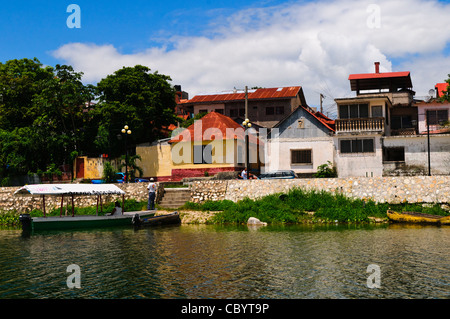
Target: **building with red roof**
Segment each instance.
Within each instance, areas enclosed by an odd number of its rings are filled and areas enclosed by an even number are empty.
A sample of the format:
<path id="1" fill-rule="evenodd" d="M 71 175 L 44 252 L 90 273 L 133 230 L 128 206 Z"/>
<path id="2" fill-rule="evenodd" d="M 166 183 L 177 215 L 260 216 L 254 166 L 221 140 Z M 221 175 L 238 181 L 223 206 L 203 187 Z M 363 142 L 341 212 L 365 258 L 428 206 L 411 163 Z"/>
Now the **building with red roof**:
<path id="1" fill-rule="evenodd" d="M 216 174 L 220 172 L 233 172 L 240 171 L 245 167 L 246 135 L 248 133 L 249 149 L 249 170 L 258 171 L 261 164 L 261 159 L 264 155 L 264 142 L 258 138 L 256 132 L 251 130 L 246 132 L 243 127 L 231 118 L 216 112 L 210 112 L 187 128 L 179 128 L 173 131 L 171 138 L 149 145 L 141 145 L 136 148 L 136 153 L 142 157 L 144 176 L 155 177 L 160 181 L 179 181 L 186 177 L 195 177 Z"/>
<path id="2" fill-rule="evenodd" d="M 233 119 L 242 118 L 248 118 L 251 122 L 263 127 L 271 128 L 275 125 L 299 106 L 307 106 L 302 87 L 300 86 L 293 86 L 289 87 L 261 88 L 251 89 L 247 90 L 247 114 L 245 108 L 246 94 L 245 90 L 235 90 L 215 93 L 201 94 L 197 95 L 190 99 L 180 102 L 179 106 L 185 110 L 195 115 L 202 112 L 208 113 L 213 111 L 227 116 Z"/>

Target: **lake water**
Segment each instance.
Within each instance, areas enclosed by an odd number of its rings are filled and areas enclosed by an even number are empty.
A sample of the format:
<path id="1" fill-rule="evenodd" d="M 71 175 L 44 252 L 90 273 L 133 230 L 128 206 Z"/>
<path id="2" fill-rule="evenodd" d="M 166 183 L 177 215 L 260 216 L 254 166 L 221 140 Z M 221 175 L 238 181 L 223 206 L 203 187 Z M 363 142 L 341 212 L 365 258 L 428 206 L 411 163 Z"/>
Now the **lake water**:
<path id="1" fill-rule="evenodd" d="M 124 228 L 38 233 L 25 238 L 20 230 L 0 230 L 0 299 L 19 298 L 43 299 L 48 298 L 64 299 L 73 298 L 158 298 L 220 298 L 253 299 L 272 298 L 276 299 L 357 298 L 427 298 L 448 299 L 450 295 L 450 227 L 386 225 L 370 226 L 329 225 L 325 226 L 271 226 L 254 229 L 243 226 L 182 225 L 173 227 L 134 229 Z M 67 282 L 69 275 L 76 283 L 75 272 L 66 272 L 69 265 L 78 265 L 80 288 L 69 288 Z M 377 265 L 378 271 L 367 271 L 369 265 Z M 373 283 L 378 283 L 380 288 L 369 288 Z"/>

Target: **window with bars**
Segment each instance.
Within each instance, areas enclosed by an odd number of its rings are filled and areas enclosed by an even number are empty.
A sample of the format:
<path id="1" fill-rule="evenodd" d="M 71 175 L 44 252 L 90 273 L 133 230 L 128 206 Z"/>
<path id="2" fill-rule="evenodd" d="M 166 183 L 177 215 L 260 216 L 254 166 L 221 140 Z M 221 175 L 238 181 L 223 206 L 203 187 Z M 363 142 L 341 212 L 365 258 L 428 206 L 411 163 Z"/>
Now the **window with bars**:
<path id="1" fill-rule="evenodd" d="M 312 150 L 310 149 L 303 149 L 299 150 L 291 150 L 291 164 L 312 164 Z"/>
<path id="2" fill-rule="evenodd" d="M 429 125 L 440 125 L 440 124 L 449 120 L 448 114 L 448 110 L 427 110 L 426 113 L 429 123 Z"/>
<path id="3" fill-rule="evenodd" d="M 341 140 L 340 141 L 340 152 L 343 153 L 373 153 L 374 151 L 374 139 L 343 139 Z"/>

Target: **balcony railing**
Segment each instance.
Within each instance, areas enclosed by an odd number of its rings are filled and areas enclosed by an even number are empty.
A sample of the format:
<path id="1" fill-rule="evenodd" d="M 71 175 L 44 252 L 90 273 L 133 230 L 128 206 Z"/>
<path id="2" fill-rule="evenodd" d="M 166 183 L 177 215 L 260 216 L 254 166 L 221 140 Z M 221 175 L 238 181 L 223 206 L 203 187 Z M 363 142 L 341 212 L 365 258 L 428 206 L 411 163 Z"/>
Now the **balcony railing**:
<path id="1" fill-rule="evenodd" d="M 380 132 L 384 132 L 385 126 L 385 119 L 382 117 L 378 118 L 363 118 L 341 119 L 336 119 L 335 122 L 336 128 L 336 132 L 361 132 L 365 131 Z"/>

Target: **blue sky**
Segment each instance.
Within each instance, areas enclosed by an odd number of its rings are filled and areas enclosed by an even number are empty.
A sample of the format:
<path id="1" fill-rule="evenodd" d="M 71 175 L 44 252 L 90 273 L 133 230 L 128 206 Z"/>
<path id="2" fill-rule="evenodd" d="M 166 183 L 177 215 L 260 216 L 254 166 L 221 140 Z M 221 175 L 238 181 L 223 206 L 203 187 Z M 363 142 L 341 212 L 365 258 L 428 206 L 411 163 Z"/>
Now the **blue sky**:
<path id="1" fill-rule="evenodd" d="M 381 61 L 381 71 L 411 71 L 414 88 L 418 95 L 423 95 L 438 82 L 443 82 L 450 72 L 450 29 L 448 25 L 450 14 L 450 1 L 424 0 L 363 0 L 291 1 L 276 0 L 256 1 L 219 0 L 181 1 L 120 1 L 53 0 L 49 1 L 5 1 L 0 8 L 0 33 L 2 41 L 0 62 L 15 59 L 36 57 L 45 65 L 67 64 L 84 73 L 85 83 L 94 83 L 123 66 L 143 64 L 158 72 L 171 76 L 174 84 L 178 84 L 192 96 L 204 92 L 214 92 L 249 86 L 272 87 L 302 85 L 308 102 L 312 107 L 318 104 L 320 92 L 326 95 L 325 105 L 333 112 L 333 99 L 352 95 L 349 89 L 348 74 L 373 72 L 373 62 Z M 81 28 L 68 28 L 66 21 L 70 14 L 65 10 L 72 3 L 80 6 Z"/>

